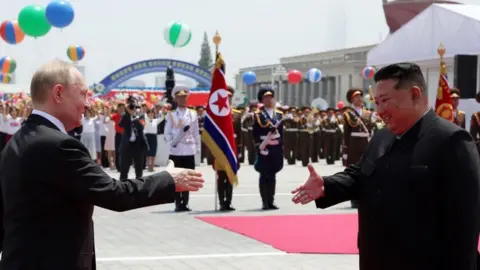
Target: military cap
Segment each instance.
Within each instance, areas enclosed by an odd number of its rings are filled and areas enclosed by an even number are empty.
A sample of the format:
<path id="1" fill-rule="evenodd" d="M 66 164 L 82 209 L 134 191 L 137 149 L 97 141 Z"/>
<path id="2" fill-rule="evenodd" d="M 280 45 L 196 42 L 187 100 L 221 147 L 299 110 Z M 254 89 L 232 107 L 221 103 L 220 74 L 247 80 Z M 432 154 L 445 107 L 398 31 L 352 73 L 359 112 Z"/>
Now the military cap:
<path id="1" fill-rule="evenodd" d="M 190 90 L 187 86 L 183 85 L 175 85 L 173 89 L 172 90 L 172 97 L 179 96 L 188 96 L 190 94 Z"/>
<path id="2" fill-rule="evenodd" d="M 353 97 L 359 95 L 363 96 L 363 92 L 362 89 L 358 88 L 353 88 L 349 90 L 348 91 L 346 95 L 346 98 L 349 103 L 353 103 L 352 102 Z"/>
<path id="3" fill-rule="evenodd" d="M 205 106 L 201 105 L 197 105 L 199 106 L 196 106 L 196 110 L 205 109 Z"/>
<path id="4" fill-rule="evenodd" d="M 260 103 L 261 101 L 262 103 L 263 97 L 267 96 L 271 95 L 270 96 L 274 97 L 274 90 L 270 87 L 261 87 L 257 95 L 257 98 Z"/>
<path id="5" fill-rule="evenodd" d="M 311 108 L 308 106 L 303 106 L 299 109 L 302 111 L 309 110 L 311 111 Z"/>
<path id="6" fill-rule="evenodd" d="M 332 107 L 328 107 L 326 110 L 326 112 L 330 112 L 328 111 L 335 112 L 336 110 L 336 109 Z"/>
<path id="7" fill-rule="evenodd" d="M 233 96 L 235 91 L 233 87 L 231 86 L 227 86 L 227 89 L 226 89 L 229 93 L 228 94 L 229 96 Z"/>
<path id="8" fill-rule="evenodd" d="M 453 98 L 460 98 L 460 90 L 457 88 L 453 88 L 451 89 L 450 90 L 450 96 Z"/>
<path id="9" fill-rule="evenodd" d="M 258 102 L 256 101 L 250 101 L 248 107 L 249 105 L 249 108 L 255 107 L 256 108 L 258 104 Z"/>

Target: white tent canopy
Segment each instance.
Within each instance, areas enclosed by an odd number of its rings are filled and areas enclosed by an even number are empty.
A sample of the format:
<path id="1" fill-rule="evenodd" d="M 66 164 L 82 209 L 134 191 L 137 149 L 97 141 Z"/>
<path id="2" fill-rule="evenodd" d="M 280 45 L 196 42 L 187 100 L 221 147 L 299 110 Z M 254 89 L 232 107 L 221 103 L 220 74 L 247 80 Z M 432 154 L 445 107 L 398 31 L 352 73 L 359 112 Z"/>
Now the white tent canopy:
<path id="1" fill-rule="evenodd" d="M 439 58 L 437 51 L 438 47 L 443 44 L 446 50 L 445 56 L 446 58 L 461 54 L 466 55 L 480 55 L 480 5 L 447 4 L 433 4 L 419 14 L 370 51 L 367 56 L 367 65 L 380 66 L 398 62 L 414 62 L 425 61 Z"/>

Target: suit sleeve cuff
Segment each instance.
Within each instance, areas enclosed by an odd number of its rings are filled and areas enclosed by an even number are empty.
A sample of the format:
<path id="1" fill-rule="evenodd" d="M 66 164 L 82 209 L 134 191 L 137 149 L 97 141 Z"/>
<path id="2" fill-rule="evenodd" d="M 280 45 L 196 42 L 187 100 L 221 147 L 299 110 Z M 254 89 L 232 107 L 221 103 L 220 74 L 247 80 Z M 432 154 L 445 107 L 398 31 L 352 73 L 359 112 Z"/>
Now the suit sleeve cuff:
<path id="1" fill-rule="evenodd" d="M 327 177 L 324 177 L 324 196 L 315 200 L 316 209 L 317 208 L 323 208 L 321 209 L 327 208 L 336 204 L 332 199 L 335 199 L 330 196 L 329 198 L 329 190 L 331 190 L 332 185 L 334 185 L 333 181 Z"/>
<path id="2" fill-rule="evenodd" d="M 170 173 L 166 171 L 163 171 L 153 175 L 151 176 L 155 179 L 153 180 L 158 183 L 156 188 L 159 193 L 161 194 L 162 198 L 163 199 L 161 203 L 163 204 L 168 203 L 173 203 L 175 199 L 175 195 L 176 191 L 174 179 Z"/>

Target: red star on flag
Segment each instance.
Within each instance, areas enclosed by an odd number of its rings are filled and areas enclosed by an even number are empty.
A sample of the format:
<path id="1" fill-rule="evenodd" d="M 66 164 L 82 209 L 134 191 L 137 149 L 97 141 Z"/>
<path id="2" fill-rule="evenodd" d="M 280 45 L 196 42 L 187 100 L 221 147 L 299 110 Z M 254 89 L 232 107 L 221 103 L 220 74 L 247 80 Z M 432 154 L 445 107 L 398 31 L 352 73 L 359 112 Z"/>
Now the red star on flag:
<path id="1" fill-rule="evenodd" d="M 228 100 L 228 96 L 224 97 L 222 97 L 218 92 L 217 94 L 217 101 L 216 101 L 211 104 L 219 106 L 218 107 L 218 112 L 220 113 L 224 107 L 225 108 L 228 109 L 228 105 L 227 104 Z"/>

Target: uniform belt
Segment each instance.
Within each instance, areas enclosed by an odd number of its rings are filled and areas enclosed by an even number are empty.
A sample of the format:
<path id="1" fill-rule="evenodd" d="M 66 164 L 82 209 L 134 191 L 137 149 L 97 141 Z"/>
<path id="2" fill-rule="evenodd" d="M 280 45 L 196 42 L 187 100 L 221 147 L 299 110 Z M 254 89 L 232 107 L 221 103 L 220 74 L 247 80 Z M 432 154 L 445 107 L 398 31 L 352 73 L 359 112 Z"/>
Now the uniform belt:
<path id="1" fill-rule="evenodd" d="M 234 134 L 234 138 L 237 138 L 237 134 Z"/>
<path id="2" fill-rule="evenodd" d="M 200 131 L 204 130 L 203 126 L 202 128 L 201 126 Z"/>
<path id="3" fill-rule="evenodd" d="M 248 130 L 253 130 L 253 127 L 248 127 Z"/>
<path id="4" fill-rule="evenodd" d="M 280 138 L 280 135 L 278 134 L 274 134 L 271 138 L 271 139 L 275 139 Z M 261 141 L 262 140 L 264 140 L 268 137 L 266 136 L 260 136 Z"/>
<path id="5" fill-rule="evenodd" d="M 286 128 L 285 131 L 297 131 L 300 129 L 296 128 Z"/>
<path id="6" fill-rule="evenodd" d="M 241 128 L 242 131 L 248 131 L 248 129 L 246 128 Z"/>
<path id="7" fill-rule="evenodd" d="M 369 133 L 363 132 L 351 132 L 351 136 L 354 137 L 360 137 L 367 138 L 371 135 Z"/>
<path id="8" fill-rule="evenodd" d="M 334 129 L 324 129 L 323 131 L 327 133 L 336 133 L 336 130 Z"/>

